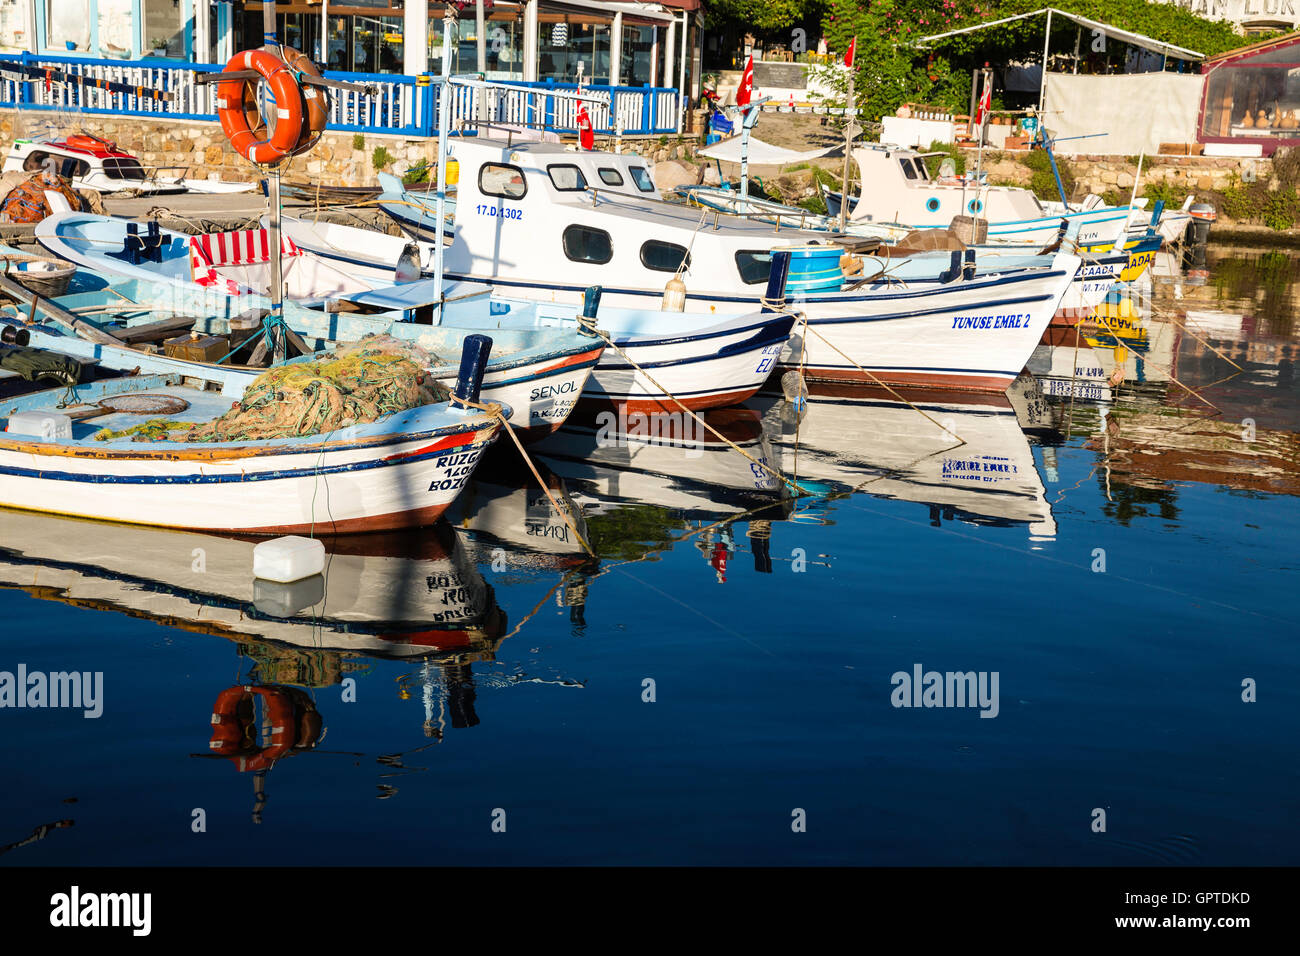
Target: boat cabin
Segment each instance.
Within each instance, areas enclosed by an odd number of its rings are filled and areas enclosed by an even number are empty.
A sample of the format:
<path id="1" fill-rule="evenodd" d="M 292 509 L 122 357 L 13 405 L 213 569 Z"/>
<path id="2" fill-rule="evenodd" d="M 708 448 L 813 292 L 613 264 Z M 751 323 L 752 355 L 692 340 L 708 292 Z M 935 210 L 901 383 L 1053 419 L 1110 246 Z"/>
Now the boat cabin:
<path id="1" fill-rule="evenodd" d="M 1015 187 L 991 186 L 977 182 L 971 177 L 930 178 L 925 162 L 926 154 L 915 150 L 885 145 L 871 144 L 854 149 L 853 155 L 859 171 L 861 194 L 850 215 L 851 220 L 906 224 L 916 227 L 945 227 L 957 216 L 977 216 L 995 222 L 1033 220 L 1047 215 L 1032 191 Z"/>
<path id="2" fill-rule="evenodd" d="M 73 182 L 75 188 L 86 188 L 109 192 L 126 189 L 142 189 L 154 193 L 185 191 L 185 186 L 178 183 L 158 182 L 136 157 L 120 150 L 113 143 L 88 135 L 72 135 L 63 140 L 19 140 L 14 143 L 4 163 L 3 172 L 24 171 L 36 172 L 47 167 L 52 162 L 57 173 Z"/>
<path id="3" fill-rule="evenodd" d="M 491 280 L 506 295 L 512 284 L 534 286 L 538 277 L 563 277 L 564 286 L 556 285 L 557 299 L 595 284 L 614 292 L 624 288 L 660 292 L 686 259 L 682 277 L 687 286 L 733 289 L 742 296 L 758 295 L 769 278 L 772 248 L 827 243 L 826 236 L 707 212 L 661 199 L 640 157 L 593 152 L 576 152 L 548 143 L 511 144 L 505 140 L 479 137 L 458 140 L 451 150 L 460 167 L 453 242 L 445 252 L 448 277 Z"/>

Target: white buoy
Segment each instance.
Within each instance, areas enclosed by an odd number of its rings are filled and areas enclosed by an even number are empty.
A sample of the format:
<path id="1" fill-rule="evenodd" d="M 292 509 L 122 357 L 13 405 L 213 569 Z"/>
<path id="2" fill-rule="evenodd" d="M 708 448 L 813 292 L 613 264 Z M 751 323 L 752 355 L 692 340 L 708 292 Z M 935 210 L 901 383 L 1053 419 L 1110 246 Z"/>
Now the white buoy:
<path id="1" fill-rule="evenodd" d="M 685 283 L 679 277 L 675 276 L 666 283 L 662 303 L 662 311 L 684 312 L 687 291 Z"/>
<path id="2" fill-rule="evenodd" d="M 259 543 L 254 547 L 253 560 L 253 573 L 255 578 L 281 583 L 290 583 L 324 572 L 325 550 L 320 540 L 298 536 L 284 536 Z"/>

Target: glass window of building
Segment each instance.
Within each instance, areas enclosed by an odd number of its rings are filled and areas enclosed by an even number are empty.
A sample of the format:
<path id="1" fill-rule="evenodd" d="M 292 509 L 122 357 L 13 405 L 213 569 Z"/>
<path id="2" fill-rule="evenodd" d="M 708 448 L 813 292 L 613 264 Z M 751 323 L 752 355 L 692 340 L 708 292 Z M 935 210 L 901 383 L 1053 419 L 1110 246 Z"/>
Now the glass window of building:
<path id="1" fill-rule="evenodd" d="M 583 65 L 582 74 L 585 83 L 608 84 L 610 73 L 610 32 L 609 25 L 584 16 L 549 14 L 544 11 L 540 16 L 538 54 L 538 79 L 571 83 L 576 81 L 579 62 Z"/>
<path id="2" fill-rule="evenodd" d="M 308 4 L 302 0 L 291 0 L 277 4 L 277 28 L 284 43 L 324 63 L 326 70 L 371 73 L 403 73 L 403 11 L 398 0 L 350 0 L 345 4 L 330 3 L 325 20 L 325 40 L 322 51 L 322 17 L 319 3 Z M 237 19 L 237 50 L 262 47 L 262 4 L 248 1 Z M 146 0 L 146 2 L 165 2 L 171 9 L 171 0 Z M 335 9 L 348 11 L 336 15 Z"/>
<path id="3" fill-rule="evenodd" d="M 186 54 L 186 42 L 185 21 L 182 17 L 181 5 L 170 0 L 141 0 L 144 36 L 143 51 L 146 56 L 161 56 L 183 58 Z"/>

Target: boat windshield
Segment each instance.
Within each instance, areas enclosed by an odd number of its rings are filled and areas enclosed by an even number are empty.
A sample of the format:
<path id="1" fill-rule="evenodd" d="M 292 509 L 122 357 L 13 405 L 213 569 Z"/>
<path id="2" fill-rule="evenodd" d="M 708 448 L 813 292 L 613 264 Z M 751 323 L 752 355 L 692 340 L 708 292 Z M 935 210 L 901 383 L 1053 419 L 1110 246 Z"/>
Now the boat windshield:
<path id="1" fill-rule="evenodd" d="M 629 171 L 637 188 L 644 192 L 654 192 L 655 189 L 653 181 L 648 171 L 645 167 L 637 166 L 630 166 Z"/>
<path id="2" fill-rule="evenodd" d="M 139 162 L 134 158 L 110 157 L 103 160 L 103 166 L 106 177 L 112 179 L 140 181 L 147 178 L 146 172 Z"/>
<path id="3" fill-rule="evenodd" d="M 586 189 L 587 185 L 584 175 L 576 165 L 570 164 L 552 164 L 545 167 L 552 184 L 557 191 L 580 191 Z"/>
<path id="4" fill-rule="evenodd" d="M 771 250 L 742 250 L 735 253 L 735 259 L 742 282 L 752 285 L 764 282 L 769 276 L 771 268 Z"/>

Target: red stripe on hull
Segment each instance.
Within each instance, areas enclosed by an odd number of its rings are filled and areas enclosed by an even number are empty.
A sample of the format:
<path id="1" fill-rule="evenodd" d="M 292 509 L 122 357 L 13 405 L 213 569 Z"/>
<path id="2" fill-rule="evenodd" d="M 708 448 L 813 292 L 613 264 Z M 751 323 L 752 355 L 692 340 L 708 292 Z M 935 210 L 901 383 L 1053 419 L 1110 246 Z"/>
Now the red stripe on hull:
<path id="1" fill-rule="evenodd" d="M 319 535 L 401 531 L 430 526 L 436 523 L 452 502 L 445 504 L 400 512 L 338 521 L 322 520 L 310 523 L 242 529 L 235 529 L 245 533 L 275 535 L 315 533 Z"/>
<path id="2" fill-rule="evenodd" d="M 587 362 L 597 361 L 603 353 L 604 347 L 603 343 L 590 351 L 569 356 L 552 365 L 539 369 L 535 374 L 540 375 L 560 370 Z"/>
<path id="3" fill-rule="evenodd" d="M 755 395 L 761 386 L 757 385 L 752 388 L 680 398 L 680 404 L 670 399 L 632 398 L 621 400 L 583 396 L 578 403 L 584 413 L 611 411 L 617 414 L 622 407 L 629 414 L 645 414 L 680 413 L 683 406 L 692 411 L 719 408 L 740 403 Z"/>
<path id="4" fill-rule="evenodd" d="M 891 370 L 871 370 L 871 376 L 854 369 L 830 369 L 807 366 L 804 370 L 805 377 L 810 381 L 853 383 L 873 383 L 882 382 L 891 386 L 905 387 L 953 389 L 963 391 L 992 392 L 1005 392 L 1015 376 L 1003 375 L 976 375 L 948 374 L 940 372 L 902 372 Z M 797 365 L 789 366 L 781 365 L 778 371 L 797 370 Z"/>

